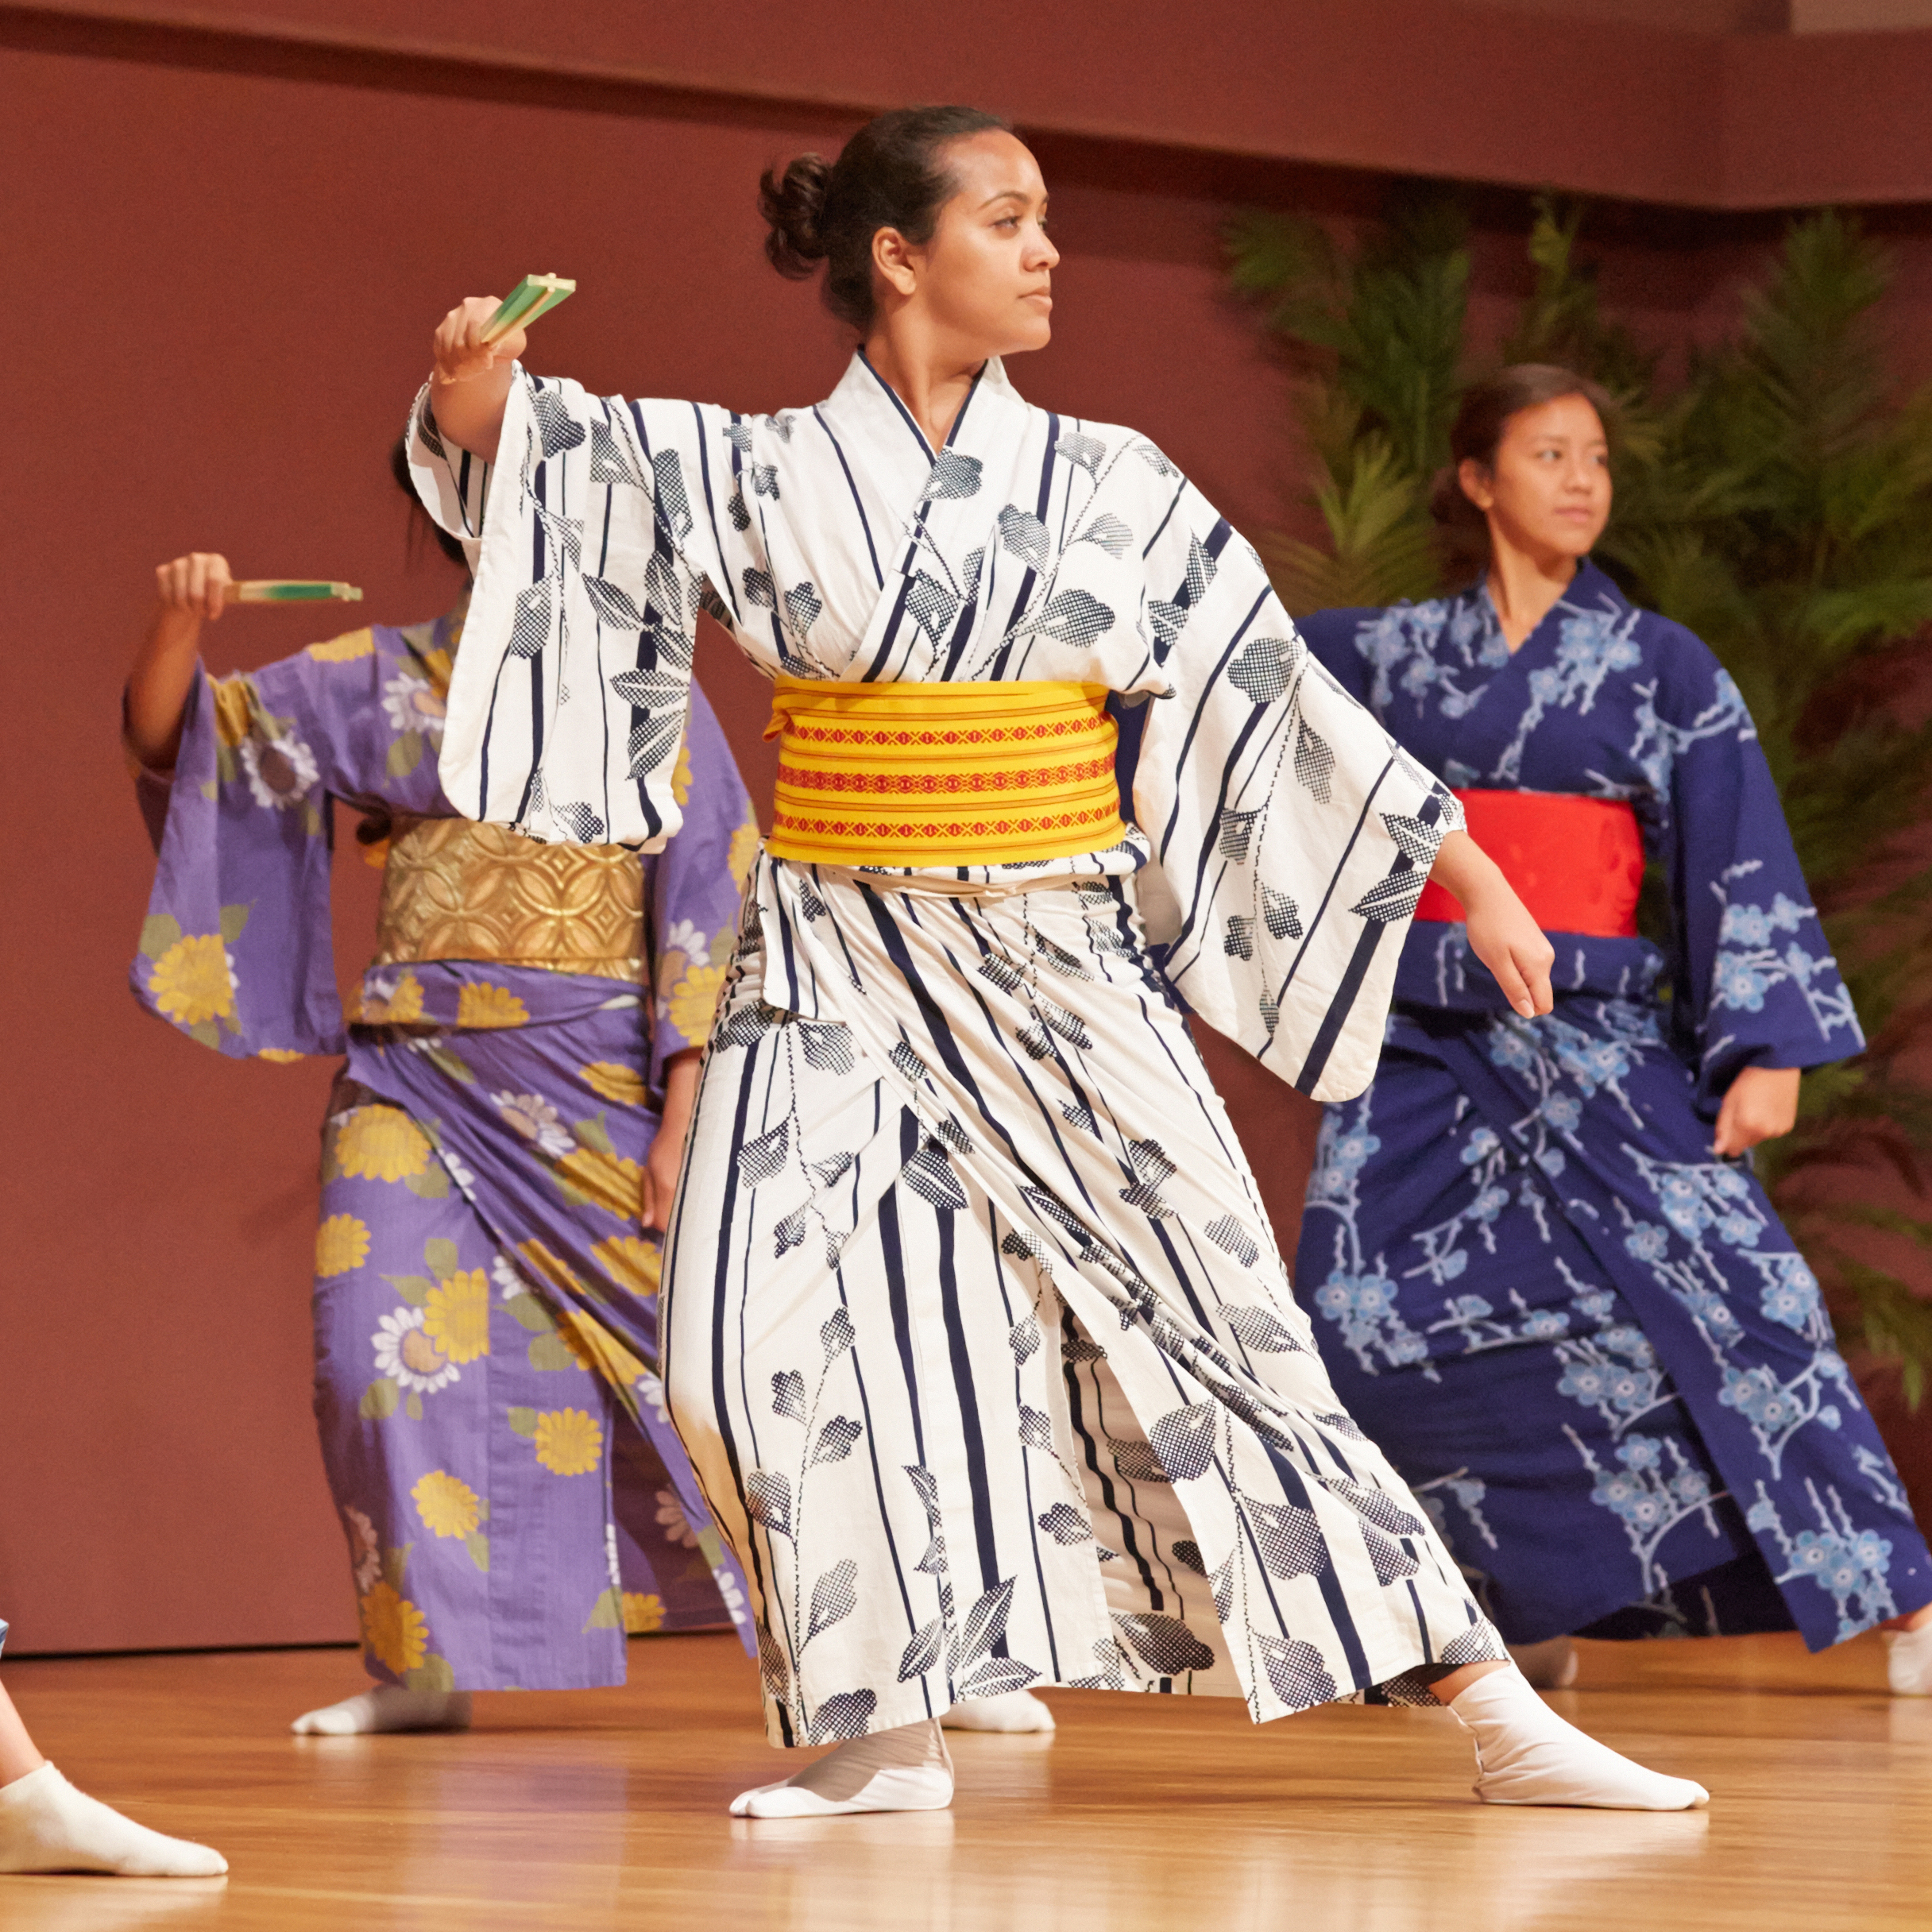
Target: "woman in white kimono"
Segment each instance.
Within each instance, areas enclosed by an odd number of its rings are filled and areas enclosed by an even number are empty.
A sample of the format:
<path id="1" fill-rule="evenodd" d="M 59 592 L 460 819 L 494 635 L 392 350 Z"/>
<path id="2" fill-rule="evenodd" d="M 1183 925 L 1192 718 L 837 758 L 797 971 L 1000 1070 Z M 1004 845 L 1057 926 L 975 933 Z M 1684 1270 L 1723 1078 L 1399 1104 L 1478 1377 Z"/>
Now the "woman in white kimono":
<path id="1" fill-rule="evenodd" d="M 1669 1810 L 1705 1803 L 1701 1787 L 1635 1766 L 1555 1718 L 1516 1671 L 1412 1497 L 1334 1398 L 1242 1155 L 1184 1026 L 1181 1001 L 1316 1099 L 1354 1095 L 1372 1076 L 1401 938 L 1431 868 L 1469 908 L 1471 943 L 1529 1012 L 1548 1010 L 1550 949 L 1439 787 L 1305 653 L 1253 552 L 1146 438 L 1027 405 L 999 359 L 1047 342 L 1053 252 L 1034 157 L 991 116 L 941 108 L 883 115 L 828 164 L 811 156 L 763 184 L 774 264 L 797 275 L 828 259 L 827 299 L 864 344 L 829 400 L 771 418 L 682 402 L 603 399 L 520 369 L 521 334 L 484 346 L 485 298 L 446 317 L 412 422 L 418 487 L 445 527 L 480 541 L 480 578 L 450 700 L 443 778 L 460 808 L 546 839 L 661 842 L 678 822 L 670 790 L 701 606 L 772 677 L 781 757 L 775 815 L 705 1065 L 666 1267 L 666 1385 L 676 1426 L 754 1592 L 772 1741 L 840 1748 L 732 1806 L 755 1817 L 942 1806 L 953 1784 L 937 1718 L 955 1703 L 1045 1683 L 1239 1695 L 1258 1721 L 1355 1693 L 1447 1703 L 1475 1732 L 1485 1799 Z"/>

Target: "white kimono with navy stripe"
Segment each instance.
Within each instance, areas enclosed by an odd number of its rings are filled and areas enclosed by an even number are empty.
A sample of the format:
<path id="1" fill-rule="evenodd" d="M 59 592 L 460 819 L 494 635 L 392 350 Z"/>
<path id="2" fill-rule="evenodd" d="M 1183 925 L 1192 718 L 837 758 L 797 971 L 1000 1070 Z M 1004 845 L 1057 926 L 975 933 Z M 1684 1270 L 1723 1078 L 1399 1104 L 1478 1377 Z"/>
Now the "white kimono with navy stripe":
<path id="1" fill-rule="evenodd" d="M 1411 1695 L 1436 1669 L 1503 1653 L 1419 1506 L 1331 1392 L 1245 1162 L 1175 997 L 1317 1099 L 1355 1095 L 1372 1077 L 1402 934 L 1455 803 L 1305 652 L 1253 551 L 1146 438 L 1030 407 L 989 362 L 939 452 L 860 356 L 822 405 L 771 418 L 671 401 L 632 402 L 519 373 L 494 473 L 442 444 L 419 402 L 412 455 L 424 500 L 477 549 L 479 578 L 450 697 L 442 782 L 462 810 L 547 839 L 662 843 L 679 822 L 672 788 L 699 608 L 710 611 L 765 671 L 834 680 L 1071 680 L 1114 691 L 1136 829 L 1122 844 L 1070 860 L 906 871 L 760 860 L 705 1063 L 665 1271 L 664 1378 L 675 1424 L 755 1595 L 770 1733 L 782 1744 L 819 1743 L 926 1718 L 961 1699 L 1050 1683 L 1238 1694 L 1263 1719 L 1375 1686 Z"/>

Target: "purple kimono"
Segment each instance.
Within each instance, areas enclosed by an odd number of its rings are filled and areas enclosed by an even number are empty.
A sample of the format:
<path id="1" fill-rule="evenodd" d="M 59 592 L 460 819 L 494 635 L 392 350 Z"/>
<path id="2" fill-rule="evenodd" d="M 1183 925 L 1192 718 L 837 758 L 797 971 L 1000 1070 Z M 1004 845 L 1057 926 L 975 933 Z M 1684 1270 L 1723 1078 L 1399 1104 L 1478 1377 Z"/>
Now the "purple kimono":
<path id="1" fill-rule="evenodd" d="M 1817 1649 L 1932 1601 L 1932 1563 L 1894 1468 L 1836 1345 L 1817 1283 L 1746 1161 L 1711 1153 L 1719 1101 L 1741 1068 L 1812 1067 L 1857 1053 L 1864 1041 L 1798 864 L 1770 771 L 1737 686 L 1691 632 L 1633 605 L 1587 562 L 1564 597 L 1513 655 L 1485 590 L 1390 609 L 1321 612 L 1300 626 L 1309 646 L 1413 755 L 1454 787 L 1628 800 L 1669 891 L 1669 941 L 1554 932 L 1555 1010 L 1534 1021 L 1515 1015 L 1456 924 L 1418 919 L 1405 942 L 1381 1068 L 1362 1098 L 1327 1110 L 1295 1269 L 1339 1395 L 1429 1508 L 1505 1638 L 1522 1644 L 1568 1632 L 1617 1637 L 1797 1628 Z"/>
<path id="2" fill-rule="evenodd" d="M 132 982 L 141 1003 L 191 1037 L 234 1057 L 347 1053 L 325 1122 L 315 1273 L 316 1405 L 328 1475 L 347 1536 L 370 1675 L 419 1689 L 573 1688 L 623 1682 L 627 1633 L 733 1624 L 748 1633 L 740 1575 L 712 1525 L 664 1409 L 657 1367 L 658 1238 L 639 1224 L 640 1173 L 656 1131 L 666 1058 L 704 1042 L 732 946 L 758 830 L 722 732 L 700 697 L 688 732 L 682 832 L 656 857 L 600 847 L 562 854 L 457 817 L 438 779 L 443 703 L 462 612 L 431 624 L 359 630 L 249 674 L 195 681 L 172 782 L 143 775 L 139 787 L 160 861 Z M 329 892 L 334 798 L 365 815 L 359 837 L 386 865 L 380 949 L 346 1028 L 333 977 Z"/>

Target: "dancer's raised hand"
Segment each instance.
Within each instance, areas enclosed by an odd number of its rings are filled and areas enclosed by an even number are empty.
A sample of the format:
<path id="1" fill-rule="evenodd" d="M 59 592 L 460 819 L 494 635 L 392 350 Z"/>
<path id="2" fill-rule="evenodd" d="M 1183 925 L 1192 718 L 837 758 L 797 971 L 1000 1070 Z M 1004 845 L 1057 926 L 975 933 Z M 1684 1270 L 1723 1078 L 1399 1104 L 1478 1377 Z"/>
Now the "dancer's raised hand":
<path id="1" fill-rule="evenodd" d="M 435 332 L 431 404 L 440 435 L 472 454 L 493 461 L 512 375 L 512 364 L 523 354 L 527 338 L 522 327 L 512 327 L 492 342 L 483 342 L 482 334 L 501 302 L 499 297 L 473 296 L 446 313 Z"/>

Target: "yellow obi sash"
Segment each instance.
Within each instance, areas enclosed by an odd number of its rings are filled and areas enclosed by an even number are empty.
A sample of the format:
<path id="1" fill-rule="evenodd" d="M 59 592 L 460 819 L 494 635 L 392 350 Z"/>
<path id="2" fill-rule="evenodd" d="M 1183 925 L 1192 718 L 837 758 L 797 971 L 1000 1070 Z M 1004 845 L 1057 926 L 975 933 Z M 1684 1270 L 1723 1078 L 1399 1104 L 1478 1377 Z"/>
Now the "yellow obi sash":
<path id="1" fill-rule="evenodd" d="M 781 740 L 770 853 L 783 859 L 848 866 L 964 867 L 1072 856 L 1118 844 L 1125 836 L 1114 768 L 1117 728 L 1106 709 L 1107 687 L 1064 682 L 829 682 L 779 676 L 775 683 L 772 718 L 765 736 Z"/>
<path id="2" fill-rule="evenodd" d="M 645 948 L 643 867 L 637 854 L 621 847 L 542 844 L 502 827 L 459 818 L 424 818 L 401 814 L 392 821 L 378 920 L 377 967 L 454 959 L 476 960 L 641 983 Z"/>

